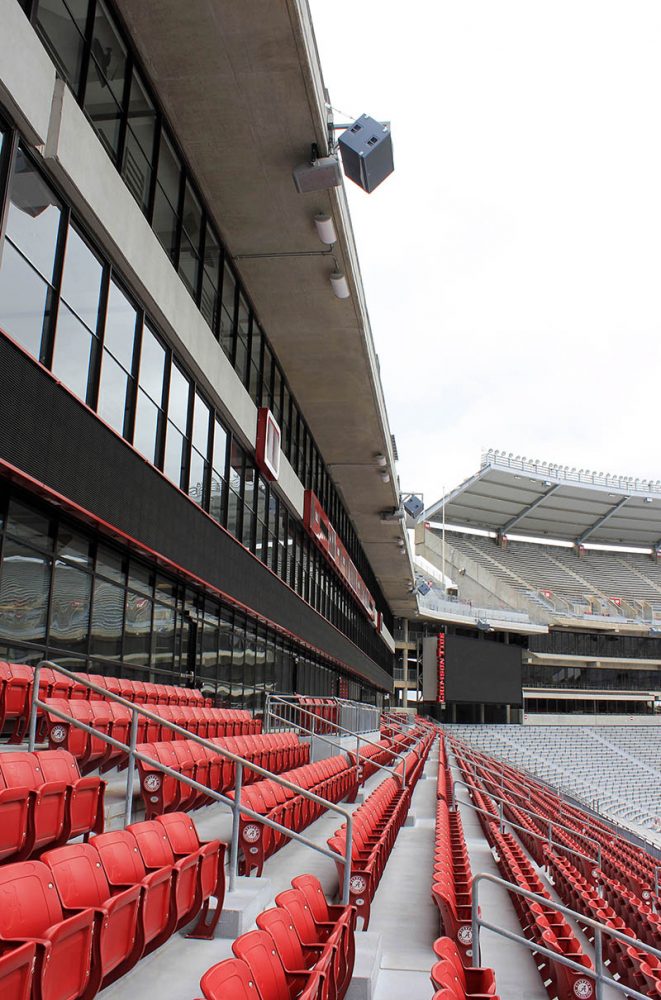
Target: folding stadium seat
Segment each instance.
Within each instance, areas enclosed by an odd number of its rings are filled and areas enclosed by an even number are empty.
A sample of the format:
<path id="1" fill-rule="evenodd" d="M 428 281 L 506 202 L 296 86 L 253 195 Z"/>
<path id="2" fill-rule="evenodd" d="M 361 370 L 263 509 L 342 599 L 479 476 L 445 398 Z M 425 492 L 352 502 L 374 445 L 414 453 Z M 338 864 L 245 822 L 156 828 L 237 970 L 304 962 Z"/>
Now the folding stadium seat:
<path id="1" fill-rule="evenodd" d="M 46 782 L 63 782 L 67 785 L 66 815 L 61 839 L 63 843 L 74 837 L 103 832 L 105 782 L 95 775 L 81 777 L 75 758 L 65 750 L 54 751 L 36 751 L 34 754 Z"/>
<path id="2" fill-rule="evenodd" d="M 39 673 L 39 695 L 40 699 L 51 698 L 60 698 L 67 699 L 71 698 L 75 682 L 52 668 L 42 667 Z"/>
<path id="3" fill-rule="evenodd" d="M 314 875 L 305 874 L 292 879 L 292 888 L 302 893 L 309 908 L 318 935 L 324 933 L 327 928 L 340 927 L 345 929 L 342 946 L 339 950 L 340 972 L 338 987 L 348 989 L 355 962 L 355 942 L 356 908 L 350 905 L 329 905 L 320 882 Z"/>
<path id="4" fill-rule="evenodd" d="M 128 826 L 126 831 L 134 837 L 144 865 L 147 871 L 172 870 L 174 891 L 173 899 L 176 909 L 176 930 L 185 925 L 197 914 L 202 904 L 201 882 L 198 873 L 200 862 L 199 854 L 187 855 L 176 860 L 166 833 L 162 825 L 154 821 L 145 821 Z"/>
<path id="5" fill-rule="evenodd" d="M 20 743 L 27 729 L 30 712 L 33 675 L 33 668 L 25 665 L 0 661 L 0 736 L 8 723 L 13 723 L 14 727 L 9 742 L 13 744 Z"/>
<path id="6" fill-rule="evenodd" d="M 324 969 L 331 977 L 338 995 L 342 997 L 348 988 L 351 978 L 355 956 L 354 936 L 356 911 L 354 907 L 348 908 L 346 915 L 336 922 L 317 924 L 304 893 L 297 889 L 291 889 L 277 895 L 275 901 L 277 907 L 285 910 L 289 916 L 303 948 L 316 950 L 321 954 L 330 952 L 330 970 Z"/>
<path id="7" fill-rule="evenodd" d="M 106 678 L 102 675 L 94 674 L 81 675 L 86 678 L 85 679 L 93 683 L 102 688 L 107 692 Z M 105 694 L 100 694 L 88 688 L 87 687 L 86 692 L 87 700 L 91 701 L 106 700 Z M 55 691 L 52 696 L 57 697 Z"/>
<path id="8" fill-rule="evenodd" d="M 132 717 L 131 712 L 127 707 L 109 700 L 106 704 L 110 715 L 109 728 L 109 736 L 126 745 L 129 745 Z M 128 758 L 127 753 L 108 744 L 108 749 L 100 765 L 100 771 L 104 773 L 116 767 L 121 768 L 126 766 Z M 144 734 L 145 726 L 145 720 L 139 720 L 138 725 L 138 740 Z M 142 721 L 142 728 L 139 722 Z"/>
<path id="9" fill-rule="evenodd" d="M 271 936 L 264 931 L 256 930 L 241 935 L 233 944 L 232 949 L 236 957 L 246 962 L 252 972 L 260 997 L 267 997 L 271 1000 L 287 1000 L 300 994 L 309 984 L 310 971 L 304 969 L 289 973 L 285 968 Z"/>
<path id="10" fill-rule="evenodd" d="M 21 791 L 29 796 L 26 837 L 15 859 L 21 860 L 48 845 L 55 845 L 62 842 L 65 828 L 68 788 L 64 781 L 45 781 L 38 759 L 33 754 L 25 752 L 13 752 L 0 755 L 0 776 L 6 790 Z M 8 810 L 13 819 L 15 814 L 16 804 L 15 799 Z M 2 802 L 2 793 L 0 793 L 0 805 Z"/>
<path id="11" fill-rule="evenodd" d="M 211 938 L 221 913 L 225 892 L 225 872 L 224 863 L 226 846 L 222 841 L 216 840 L 205 842 L 199 841 L 196 829 L 191 819 L 183 813 L 173 813 L 157 817 L 157 822 L 163 827 L 172 851 L 176 859 L 197 855 L 199 866 L 198 872 L 203 904 L 198 923 L 188 936 L 198 938 Z M 210 910 L 210 900 L 213 895 L 217 901 L 216 910 L 211 912 L 211 920 L 207 920 Z"/>
<path id="12" fill-rule="evenodd" d="M 485 968 L 468 967 L 464 966 L 458 949 L 454 941 L 447 937 L 440 937 L 434 944 L 434 951 L 439 960 L 431 970 L 431 980 L 436 990 L 444 987 L 456 989 L 456 983 L 461 990 L 461 996 L 493 996 L 496 992 L 496 985 L 493 970 Z"/>
<path id="13" fill-rule="evenodd" d="M 146 699 L 145 702 L 146 705 L 155 705 L 159 704 L 160 694 L 159 685 L 151 682 L 144 682 L 144 687 Z"/>
<path id="14" fill-rule="evenodd" d="M 323 1000 L 333 1000 L 344 995 L 346 991 L 338 986 L 340 974 L 338 955 L 338 949 L 331 944 L 308 947 L 303 946 L 289 913 L 286 909 L 277 906 L 258 914 L 256 921 L 258 929 L 267 933 L 272 940 L 283 967 L 287 975 L 302 975 L 307 978 L 314 971 L 323 973 L 324 979 Z"/>
<path id="15" fill-rule="evenodd" d="M 138 769 L 141 791 L 146 813 L 146 818 L 150 819 L 162 813 L 178 810 L 181 800 L 181 789 L 188 793 L 188 788 L 175 778 L 159 769 L 139 760 Z M 176 771 L 180 770 L 179 762 L 171 742 L 161 741 L 162 742 L 138 744 L 136 749 L 142 754 L 171 768 Z"/>
<path id="16" fill-rule="evenodd" d="M 96 948 L 92 965 L 92 976 L 96 975 L 104 987 L 129 970 L 138 960 L 142 951 L 142 944 L 139 933 L 140 887 L 136 885 L 119 892 L 113 893 L 106 878 L 97 850 L 90 844 L 71 844 L 45 853 L 41 858 L 49 868 L 63 907 L 68 911 L 78 911 L 92 908 L 97 914 L 95 942 Z"/>
<path id="17" fill-rule="evenodd" d="M 82 773 L 86 774 L 100 765 L 112 750 L 111 746 L 99 736 L 94 736 L 51 713 L 46 710 L 47 732 L 50 748 L 55 749 L 62 748 L 67 750 L 76 757 Z M 80 700 L 49 699 L 48 704 L 86 725 L 92 727 L 102 733 L 109 734 L 112 718 L 108 702 L 102 701 L 91 702 Z"/>
<path id="18" fill-rule="evenodd" d="M 178 763 L 178 769 L 182 775 L 193 780 L 197 780 L 197 768 L 196 761 L 191 751 L 192 741 L 178 740 L 170 744 L 173 753 Z M 206 800 L 204 794 L 182 782 L 179 786 L 179 804 L 178 808 L 184 811 L 195 808 Z"/>
<path id="19" fill-rule="evenodd" d="M 36 943 L 36 961 L 33 977 L 33 996 L 49 1000 L 69 1000 L 83 996 L 90 984 L 91 961 L 95 924 L 95 911 L 89 907 L 65 919 L 57 891 L 54 886 L 52 871 L 40 861 L 24 861 L 0 867 L 0 939 L 10 946 L 0 959 L 1 964 L 12 952 L 11 945 L 26 942 Z"/>
<path id="20" fill-rule="evenodd" d="M 28 837 L 29 826 L 34 828 L 33 812 L 34 803 L 29 791 L 25 786 L 7 788 L 0 773 L 0 862 L 8 858 L 16 859 L 27 856 L 32 850 Z"/>
<path id="21" fill-rule="evenodd" d="M 238 959 L 227 959 L 209 969 L 202 977 L 200 984 L 205 1000 L 261 1000 L 256 987 L 251 969 L 246 963 Z"/>
<path id="22" fill-rule="evenodd" d="M 171 865 L 152 872 L 147 871 L 134 836 L 125 829 L 99 835 L 90 842 L 98 852 L 109 885 L 116 890 L 122 890 L 130 886 L 138 886 L 142 889 L 139 916 L 139 926 L 144 953 L 149 953 L 165 941 L 174 933 L 177 917 L 176 907 L 172 905 L 173 887 L 173 869 Z"/>

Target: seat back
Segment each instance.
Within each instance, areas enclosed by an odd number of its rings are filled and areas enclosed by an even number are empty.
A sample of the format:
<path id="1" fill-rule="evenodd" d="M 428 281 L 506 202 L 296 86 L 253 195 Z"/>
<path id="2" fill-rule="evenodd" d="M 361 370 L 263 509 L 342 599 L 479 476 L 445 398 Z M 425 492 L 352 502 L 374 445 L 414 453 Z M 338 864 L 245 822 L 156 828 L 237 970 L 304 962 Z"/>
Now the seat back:
<path id="1" fill-rule="evenodd" d="M 7 940 L 18 939 L 43 938 L 47 929 L 63 919 L 61 904 L 55 887 L 50 869 L 40 861 L 25 861 L 0 867 L 0 938 Z"/>
<path id="2" fill-rule="evenodd" d="M 207 971 L 200 980 L 200 985 L 206 1000 L 260 1000 L 251 970 L 244 961 L 235 958 L 225 960 Z"/>
<path id="3" fill-rule="evenodd" d="M 232 947 L 236 957 L 243 960 L 251 971 L 260 996 L 269 1000 L 290 1000 L 291 995 L 284 967 L 275 947 L 274 942 L 270 935 L 264 931 L 256 930 L 244 934 L 237 938 Z"/>
<path id="4" fill-rule="evenodd" d="M 87 907 L 97 907 L 103 904 L 111 894 L 107 879 L 97 851 L 91 844 L 80 843 L 67 845 L 44 853 L 40 858 L 51 870 L 61 902 L 66 909 L 77 909 Z"/>
<path id="5" fill-rule="evenodd" d="M 68 784 L 75 784 L 81 776 L 75 757 L 63 748 L 58 750 L 35 751 L 34 756 L 37 760 L 45 782 L 62 781 Z"/>
<path id="6" fill-rule="evenodd" d="M 127 830 L 118 830 L 98 835 L 89 842 L 97 850 L 108 881 L 113 886 L 126 885 L 133 885 L 141 882 L 147 873 L 135 837 Z"/>
<path id="7" fill-rule="evenodd" d="M 268 933 L 272 938 L 281 961 L 286 969 L 304 969 L 306 965 L 300 940 L 288 911 L 281 907 L 276 906 L 260 913 L 256 918 L 256 922 L 259 929 Z"/>
<path id="8" fill-rule="evenodd" d="M 275 900 L 277 906 L 286 909 L 290 916 L 301 941 L 306 944 L 315 943 L 318 938 L 317 931 L 310 908 L 303 893 L 297 889 L 291 889 L 276 895 Z"/>
<path id="9" fill-rule="evenodd" d="M 155 821 L 164 831 L 173 853 L 177 855 L 189 854 L 198 850 L 200 843 L 196 829 L 190 817 L 181 811 L 160 815 Z"/>
<path id="10" fill-rule="evenodd" d="M 175 860 L 165 829 L 162 825 L 154 820 L 149 820 L 130 825 L 126 830 L 134 837 L 145 867 L 153 869 L 167 867 L 173 865 Z"/>
<path id="11" fill-rule="evenodd" d="M 313 875 L 309 874 L 306 874 L 295 877 L 292 881 L 293 888 L 301 891 L 305 897 L 314 919 L 319 923 L 329 921 L 330 917 L 328 907 L 328 903 L 319 880 Z"/>
<path id="12" fill-rule="evenodd" d="M 36 790 L 43 782 L 41 773 L 38 767 L 37 762 L 32 753 L 24 752 L 13 752 L 4 754 L 0 758 L 0 772 L 7 788 L 25 787 Z"/>

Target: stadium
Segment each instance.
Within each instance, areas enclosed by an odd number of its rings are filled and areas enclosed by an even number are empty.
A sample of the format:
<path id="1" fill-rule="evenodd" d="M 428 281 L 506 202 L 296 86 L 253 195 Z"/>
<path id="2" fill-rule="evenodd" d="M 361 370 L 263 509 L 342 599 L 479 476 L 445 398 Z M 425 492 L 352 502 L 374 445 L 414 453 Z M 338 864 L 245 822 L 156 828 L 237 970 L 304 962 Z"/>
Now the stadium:
<path id="1" fill-rule="evenodd" d="M 389 127 L 366 116 L 336 125 L 307 0 L 183 4 L 174 0 L 0 0 L 0 997 L 4 1000 L 131 1000 L 158 993 L 160 1000 L 409 1000 L 661 998 L 661 812 L 659 735 L 661 689 L 661 485 L 487 451 L 476 474 L 431 505 L 402 489 L 347 194 L 349 181 L 370 192 L 393 171 Z"/>

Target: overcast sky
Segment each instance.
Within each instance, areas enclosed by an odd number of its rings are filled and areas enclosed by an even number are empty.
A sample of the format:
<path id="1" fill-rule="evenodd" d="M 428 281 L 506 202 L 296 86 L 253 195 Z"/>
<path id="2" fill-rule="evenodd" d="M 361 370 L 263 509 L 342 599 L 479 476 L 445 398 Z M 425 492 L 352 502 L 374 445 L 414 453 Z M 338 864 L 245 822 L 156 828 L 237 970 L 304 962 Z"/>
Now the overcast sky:
<path id="1" fill-rule="evenodd" d="M 338 122 L 365 113 L 392 123 L 396 172 L 369 196 L 347 181 L 359 256 L 392 429 L 397 439 L 402 490 L 424 490 L 427 505 L 478 469 L 481 449 L 491 447 L 579 468 L 661 480 L 661 4 L 656 0 L 408 0 L 310 0 L 324 74 Z"/>

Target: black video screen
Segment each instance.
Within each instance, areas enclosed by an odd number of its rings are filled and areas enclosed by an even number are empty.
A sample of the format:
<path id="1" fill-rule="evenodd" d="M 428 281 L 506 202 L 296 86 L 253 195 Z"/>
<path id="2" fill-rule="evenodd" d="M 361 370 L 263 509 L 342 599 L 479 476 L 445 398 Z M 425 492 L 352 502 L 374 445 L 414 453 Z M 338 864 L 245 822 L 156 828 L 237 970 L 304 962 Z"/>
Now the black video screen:
<path id="1" fill-rule="evenodd" d="M 446 674 L 445 697 L 447 702 L 467 702 L 522 705 L 522 651 L 520 647 L 507 645 L 489 640 L 448 635 L 446 639 Z"/>

